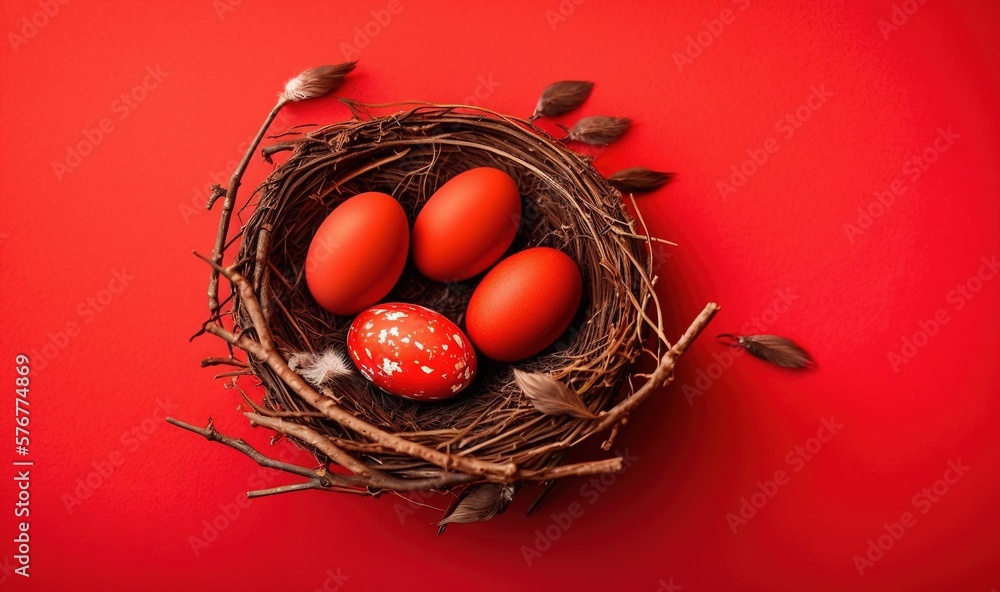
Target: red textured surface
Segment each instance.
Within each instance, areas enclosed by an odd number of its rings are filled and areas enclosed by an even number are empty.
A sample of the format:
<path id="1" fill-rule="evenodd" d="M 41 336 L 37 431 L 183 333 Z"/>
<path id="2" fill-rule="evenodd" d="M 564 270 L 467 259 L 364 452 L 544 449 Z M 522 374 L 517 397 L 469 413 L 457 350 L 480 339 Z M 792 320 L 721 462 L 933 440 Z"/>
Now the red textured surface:
<path id="1" fill-rule="evenodd" d="M 259 2 L 111 3 L 34 0 L 2 3 L 0 63 L 2 359 L 0 581 L 9 589 L 427 590 L 431 589 L 522 590 L 989 590 L 1000 586 L 997 558 L 999 279 L 982 262 L 998 255 L 998 3 L 864 1 L 848 8 L 737 0 L 702 3 L 507 2 L 469 6 L 442 2 L 295 3 L 295 9 Z M 610 487 L 581 480 L 565 483 L 536 517 L 524 518 L 528 495 L 490 524 L 451 528 L 439 539 L 430 524 L 439 514 L 389 496 L 377 501 L 311 492 L 245 502 L 244 491 L 288 482 L 236 453 L 163 424 L 164 411 L 198 424 L 213 416 L 219 428 L 264 447 L 267 435 L 247 427 L 234 392 L 224 390 L 197 361 L 223 349 L 209 337 L 187 342 L 206 315 L 206 268 L 189 251 L 209 252 L 218 215 L 202 211 L 208 185 L 231 170 L 286 79 L 303 68 L 342 60 L 347 43 L 362 63 L 343 93 L 364 100 L 475 101 L 504 112 L 529 114 L 540 89 L 558 78 L 597 80 L 596 92 L 579 113 L 631 115 L 635 127 L 596 161 L 605 173 L 638 163 L 679 172 L 675 184 L 638 202 L 653 232 L 681 243 L 663 263 L 660 288 L 669 333 L 675 336 L 709 299 L 724 305 L 709 333 L 763 330 L 792 337 L 810 350 L 820 367 L 803 375 L 781 371 L 745 356 L 732 361 L 714 340 L 705 337 L 681 364 L 674 387 L 641 408 L 617 443 L 630 462 Z M 15 354 L 33 354 L 31 381 L 30 581 L 14 574 L 13 401 Z M 271 129 L 346 117 L 334 99 L 286 108 Z M 888 525 L 903 536 L 861 575 L 854 562 Z M 734 534 L 727 519 L 746 498 L 761 503 L 757 482 L 775 494 Z M 528 564 L 523 553 L 546 530 L 559 536 Z M 209 544 L 191 546 L 213 520 L 224 527 Z M 675 56 L 700 39 L 708 47 L 680 65 Z M 255 159 L 245 186 L 261 181 L 269 169 Z M 86 140 L 97 144 L 77 161 L 66 152 Z M 279 457 L 305 460 L 279 446 Z M 948 462 L 968 467 L 959 478 Z M 880 32 L 880 19 L 900 26 Z M 88 478 L 97 488 L 76 491 Z"/>

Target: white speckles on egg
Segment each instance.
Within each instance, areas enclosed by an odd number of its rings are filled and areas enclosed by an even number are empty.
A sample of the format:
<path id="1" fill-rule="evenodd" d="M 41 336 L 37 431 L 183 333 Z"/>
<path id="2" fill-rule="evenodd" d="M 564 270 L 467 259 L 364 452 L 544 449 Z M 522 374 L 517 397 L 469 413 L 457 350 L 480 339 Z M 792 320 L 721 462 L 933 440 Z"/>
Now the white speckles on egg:
<path id="1" fill-rule="evenodd" d="M 389 321 L 396 321 L 402 318 L 406 318 L 408 316 L 405 312 L 399 311 L 394 311 L 390 312 L 384 312 L 384 318 Z"/>
<path id="2" fill-rule="evenodd" d="M 453 334 L 452 337 L 458 346 L 459 348 L 464 347 L 464 342 L 461 337 L 457 334 Z"/>
<path id="3" fill-rule="evenodd" d="M 410 342 L 411 341 L 409 336 L 405 337 L 403 337 L 400 341 L 405 344 L 409 344 Z"/>
<path id="4" fill-rule="evenodd" d="M 389 329 L 389 333 L 390 335 L 398 337 L 400 333 L 398 327 L 394 326 Z"/>
<path id="5" fill-rule="evenodd" d="M 398 361 L 391 361 L 387 358 L 383 358 L 383 363 L 381 369 L 387 376 L 391 376 L 395 372 L 401 372 L 402 370 Z"/>
<path id="6" fill-rule="evenodd" d="M 448 351 L 448 344 L 441 344 L 441 347 L 443 351 Z"/>
<path id="7" fill-rule="evenodd" d="M 364 350 L 366 354 L 369 359 L 373 359 L 373 357 L 372 353 L 370 349 L 366 347 Z"/>
<path id="8" fill-rule="evenodd" d="M 421 365 L 421 369 L 424 373 L 429 374 L 433 372 L 433 369 L 425 365 Z"/>
<path id="9" fill-rule="evenodd" d="M 424 345 L 420 342 L 414 342 L 414 344 L 419 350 L 423 351 L 424 349 Z"/>
<path id="10" fill-rule="evenodd" d="M 373 322 L 370 321 L 364 324 L 364 328 L 366 331 L 372 329 L 374 325 Z"/>

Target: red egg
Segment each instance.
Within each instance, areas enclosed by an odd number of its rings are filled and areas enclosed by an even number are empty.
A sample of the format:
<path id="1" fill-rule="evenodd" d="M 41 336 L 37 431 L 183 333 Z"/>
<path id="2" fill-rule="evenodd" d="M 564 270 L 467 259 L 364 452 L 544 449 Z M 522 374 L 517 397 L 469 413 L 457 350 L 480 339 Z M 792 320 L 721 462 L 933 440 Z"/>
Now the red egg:
<path id="1" fill-rule="evenodd" d="M 465 322 L 468 335 L 481 353 L 495 360 L 509 362 L 520 360 L 540 352 L 555 342 L 569 326 L 579 307 L 582 296 L 582 280 L 580 270 L 572 258 L 558 250 L 545 247 L 536 247 L 513 254 L 496 265 L 483 279 L 472 295 L 468 307 Z"/>
<path id="2" fill-rule="evenodd" d="M 371 306 L 386 296 L 397 282 L 406 264 L 409 241 L 409 229 L 407 217 L 399 202 L 385 193 L 368 192 L 351 197 L 333 210 L 319 227 L 308 249 L 305 265 L 306 283 L 314 299 L 325 309 L 339 315 L 351 315 Z"/>
<path id="3" fill-rule="evenodd" d="M 369 309 L 358 315 L 350 326 L 347 337 L 347 348 L 349 357 L 362 374 L 380 388 L 392 394 L 413 400 L 426 401 L 445 399 L 455 396 L 472 382 L 477 368 L 476 356 L 470 340 L 456 325 L 438 312 L 417 305 L 401 303 L 385 303 Z"/>
<path id="4" fill-rule="evenodd" d="M 417 217 L 413 227 L 412 248 L 414 262 L 421 274 L 438 281 L 461 281 L 472 277 L 486 270 L 498 260 L 512 244 L 520 222 L 521 212 L 520 193 L 514 180 L 505 172 L 491 167 L 481 167 L 466 171 L 454 177 L 437 190 L 424 205 Z"/>

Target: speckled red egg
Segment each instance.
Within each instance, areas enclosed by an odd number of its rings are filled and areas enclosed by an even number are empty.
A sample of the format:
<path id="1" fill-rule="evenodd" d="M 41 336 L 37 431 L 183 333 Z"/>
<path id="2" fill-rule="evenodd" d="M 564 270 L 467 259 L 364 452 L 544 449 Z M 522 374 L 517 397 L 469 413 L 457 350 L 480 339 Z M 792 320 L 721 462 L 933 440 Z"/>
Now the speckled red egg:
<path id="1" fill-rule="evenodd" d="M 305 261 L 305 277 L 310 293 L 323 308 L 338 315 L 352 315 L 372 306 L 387 295 L 399 279 L 406 263 L 409 244 L 409 229 L 407 217 L 401 205 L 392 196 L 379 192 L 367 192 L 349 198 L 334 209 L 318 228 L 310 244 Z"/>
<path id="2" fill-rule="evenodd" d="M 466 280 L 483 272 L 499 260 L 515 239 L 521 216 L 521 197 L 516 183 L 506 172 L 490 167 L 478 167 L 458 174 L 438 189 L 421 209 L 414 223 L 412 237 L 412 250 L 414 263 L 420 272 L 431 279 L 446 282 Z"/>
<path id="3" fill-rule="evenodd" d="M 488 357 L 499 361 L 512 362 L 537 354 L 555 342 L 569 326 L 579 307 L 582 296 L 582 278 L 579 268 L 572 258 L 557 249 L 545 247 L 525 249 L 510 256 L 499 263 L 484 277 L 470 298 L 465 323 L 468 334 L 479 351 Z"/>
<path id="4" fill-rule="evenodd" d="M 417 305 L 402 303 L 385 303 L 371 308 L 359 314 L 351 324 L 347 337 L 347 348 L 349 357 L 362 374 L 380 388 L 392 394 L 406 398 L 421 401 L 441 400 L 455 396 L 472 382 L 477 368 L 476 356 L 470 341 L 458 326 L 436 311 Z"/>

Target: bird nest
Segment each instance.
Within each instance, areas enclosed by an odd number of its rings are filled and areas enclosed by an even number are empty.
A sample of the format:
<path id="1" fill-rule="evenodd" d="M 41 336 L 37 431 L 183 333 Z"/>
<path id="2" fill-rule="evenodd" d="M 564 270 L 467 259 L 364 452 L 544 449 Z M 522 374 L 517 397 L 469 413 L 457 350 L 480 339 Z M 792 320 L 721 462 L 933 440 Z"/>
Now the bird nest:
<path id="1" fill-rule="evenodd" d="M 618 456 L 565 463 L 565 452 L 586 440 L 598 438 L 606 452 L 631 411 L 671 379 L 675 363 L 716 311 L 711 303 L 673 345 L 669 342 L 655 289 L 659 244 L 625 208 L 623 194 L 596 170 L 591 160 L 528 121 L 474 107 L 421 104 L 366 105 L 348 101 L 353 118 L 309 131 L 290 132 L 262 151 L 269 162 L 275 153 L 289 152 L 243 208 L 251 213 L 234 238 L 226 240 L 240 172 L 227 192 L 218 189 L 216 197 L 225 197 L 217 251 L 207 261 L 213 266 L 211 316 L 202 329 L 229 343 L 229 355 L 204 362 L 236 366 L 229 375 L 253 374 L 264 387 L 260 399 L 244 395 L 250 424 L 268 428 L 310 449 L 318 466 L 302 467 L 273 460 L 240 440 L 172 419 L 172 423 L 243 451 L 260 464 L 302 476 L 304 481 L 251 495 L 310 489 L 377 495 L 388 492 L 449 491 L 457 494 L 441 523 L 488 520 L 504 509 L 520 486 L 564 477 L 617 471 L 622 467 Z M 545 351 L 521 362 L 501 363 L 481 358 L 476 379 L 460 396 L 436 403 L 419 402 L 386 394 L 357 372 L 318 375 L 301 370 L 324 352 L 342 351 L 352 318 L 334 315 L 320 307 L 310 295 L 304 276 L 307 249 L 319 225 L 344 199 L 373 190 L 394 196 L 412 223 L 425 201 L 445 182 L 467 169 L 486 166 L 505 171 L 515 180 L 522 197 L 523 217 L 511 252 L 543 245 L 568 253 L 582 271 L 585 296 L 567 333 Z M 438 311 L 460 326 L 477 279 L 444 284 L 425 278 L 409 264 L 387 301 L 414 303 Z M 644 354 L 656 362 L 650 374 L 632 375 L 631 366 Z M 220 275 L 230 283 L 229 295 L 220 302 L 215 282 Z"/>

